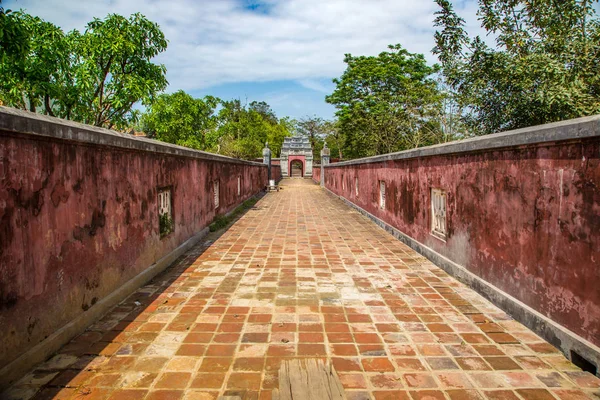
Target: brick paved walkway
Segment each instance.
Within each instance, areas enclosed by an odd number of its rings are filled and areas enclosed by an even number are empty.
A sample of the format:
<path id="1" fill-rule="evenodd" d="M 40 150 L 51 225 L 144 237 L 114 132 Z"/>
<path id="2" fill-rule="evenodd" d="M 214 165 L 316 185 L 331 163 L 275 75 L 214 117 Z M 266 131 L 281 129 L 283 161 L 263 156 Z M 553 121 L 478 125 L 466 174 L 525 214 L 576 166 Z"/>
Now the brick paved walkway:
<path id="1" fill-rule="evenodd" d="M 287 180 L 281 192 L 269 194 L 214 243 L 199 245 L 167 272 L 127 300 L 16 385 L 10 393 L 22 398 L 64 398 L 91 399 L 214 399 L 223 394 L 237 394 L 246 399 L 271 399 L 271 389 L 278 386 L 277 373 L 281 360 L 293 357 L 325 357 L 332 360 L 350 399 L 532 399 L 599 399 L 600 380 L 579 370 L 550 345 L 365 218 L 307 180 Z"/>

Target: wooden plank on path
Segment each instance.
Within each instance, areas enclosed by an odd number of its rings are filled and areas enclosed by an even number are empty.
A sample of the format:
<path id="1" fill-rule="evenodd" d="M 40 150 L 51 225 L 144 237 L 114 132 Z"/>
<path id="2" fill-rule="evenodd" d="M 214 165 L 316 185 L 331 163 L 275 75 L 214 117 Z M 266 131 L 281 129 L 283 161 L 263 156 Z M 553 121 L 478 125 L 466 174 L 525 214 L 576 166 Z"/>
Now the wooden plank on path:
<path id="1" fill-rule="evenodd" d="M 332 365 L 320 359 L 292 359 L 294 360 L 283 361 L 279 371 L 279 389 L 273 392 L 273 400 L 345 400 L 346 398 L 343 387 Z"/>

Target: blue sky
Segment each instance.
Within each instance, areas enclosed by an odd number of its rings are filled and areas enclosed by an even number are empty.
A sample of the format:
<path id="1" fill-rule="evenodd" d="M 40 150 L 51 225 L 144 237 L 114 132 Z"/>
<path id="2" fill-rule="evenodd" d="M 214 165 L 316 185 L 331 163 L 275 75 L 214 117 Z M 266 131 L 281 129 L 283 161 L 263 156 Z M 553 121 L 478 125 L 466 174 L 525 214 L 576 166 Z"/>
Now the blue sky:
<path id="1" fill-rule="evenodd" d="M 94 17 L 103 17 L 110 13 L 126 15 L 138 12 L 159 23 L 169 42 L 168 50 L 155 60 L 166 65 L 170 92 L 182 89 L 196 96 L 212 95 L 227 99 L 238 98 L 244 101 L 267 101 L 280 117 L 287 115 L 296 118 L 315 115 L 331 119 L 336 109 L 324 102 L 324 97 L 334 89 L 331 79 L 341 75 L 345 67 L 343 60 L 345 52 L 355 55 L 374 55 L 386 50 L 388 44 L 400 43 L 411 52 L 424 53 L 431 63 L 436 61 L 430 52 L 433 45 L 433 19 L 436 6 L 433 0 L 4 0 L 5 8 L 22 9 L 60 26 L 65 30 L 82 29 Z M 463 0 L 454 2 L 460 15 L 467 19 L 470 33 L 481 33 L 475 16 L 476 0 Z"/>

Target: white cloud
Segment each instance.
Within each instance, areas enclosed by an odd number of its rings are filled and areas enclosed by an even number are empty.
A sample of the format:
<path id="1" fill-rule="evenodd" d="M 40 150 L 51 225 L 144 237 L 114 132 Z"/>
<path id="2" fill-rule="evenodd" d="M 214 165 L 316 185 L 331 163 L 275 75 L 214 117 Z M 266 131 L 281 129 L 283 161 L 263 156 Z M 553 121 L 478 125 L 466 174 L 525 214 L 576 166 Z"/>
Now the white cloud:
<path id="1" fill-rule="evenodd" d="M 344 69 L 343 57 L 345 53 L 372 55 L 385 50 L 388 44 L 400 43 L 411 52 L 425 53 L 430 61 L 435 61 L 430 51 L 433 46 L 433 12 L 437 9 L 433 0 L 293 0 L 283 1 L 267 0 L 259 3 L 268 3 L 267 12 L 247 10 L 243 5 L 249 3 L 240 0 L 21 0 L 6 2 L 12 8 L 21 7 L 68 30 L 75 28 L 83 29 L 86 23 L 94 17 L 103 17 L 109 13 L 130 14 L 138 11 L 160 24 L 169 41 L 168 50 L 156 59 L 167 66 L 170 90 L 183 89 L 187 91 L 198 90 L 225 83 L 240 82 L 260 82 L 276 80 L 294 80 L 304 87 L 325 93 L 330 90 L 321 82 L 340 75 Z M 475 2 L 461 3 L 471 22 L 475 11 Z"/>

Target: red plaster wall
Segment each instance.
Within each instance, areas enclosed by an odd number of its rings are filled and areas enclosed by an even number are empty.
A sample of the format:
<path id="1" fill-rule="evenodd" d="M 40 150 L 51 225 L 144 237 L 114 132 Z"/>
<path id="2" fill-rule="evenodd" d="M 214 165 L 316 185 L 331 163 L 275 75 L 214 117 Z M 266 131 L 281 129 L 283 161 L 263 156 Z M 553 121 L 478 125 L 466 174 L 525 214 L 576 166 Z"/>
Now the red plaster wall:
<path id="1" fill-rule="evenodd" d="M 272 164 L 271 167 L 271 179 L 274 179 L 276 183 L 280 181 L 282 178 L 281 167 L 279 163 L 275 165 Z"/>
<path id="2" fill-rule="evenodd" d="M 0 366 L 4 366 L 162 257 L 207 226 L 217 214 L 225 213 L 264 188 L 267 181 L 267 166 L 196 158 L 82 143 L 73 141 L 0 131 L 0 327 Z M 159 238 L 159 222 L 157 204 L 157 188 L 172 187 L 175 231 L 163 239 Z M 213 203 L 213 182 L 216 178 L 220 180 L 220 207 L 216 211 Z M 242 194 L 237 196 L 237 176 L 242 178 Z"/>
<path id="3" fill-rule="evenodd" d="M 312 180 L 317 183 L 320 183 L 321 170 L 321 166 L 319 165 L 314 165 L 313 168 Z"/>
<path id="4" fill-rule="evenodd" d="M 347 166 L 331 165 L 325 169 L 326 187 L 406 234 L 466 268 L 492 284 L 595 344 L 600 344 L 600 141 L 596 138 L 583 141 L 552 143 L 452 155 L 443 155 Z M 430 234 L 430 188 L 440 188 L 447 191 L 447 241 L 443 242 Z M 379 209 L 379 179 L 386 182 L 386 210 Z M 356 175 L 359 183 L 358 196 L 354 193 Z"/>

